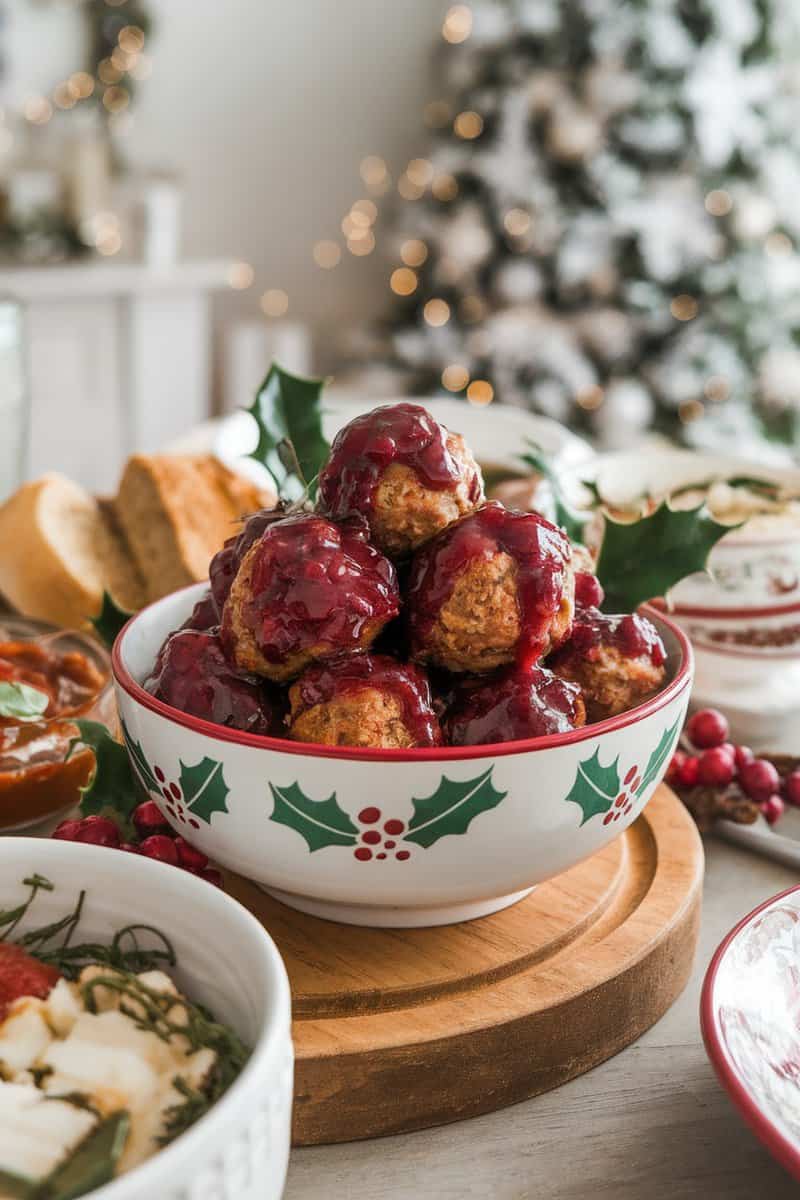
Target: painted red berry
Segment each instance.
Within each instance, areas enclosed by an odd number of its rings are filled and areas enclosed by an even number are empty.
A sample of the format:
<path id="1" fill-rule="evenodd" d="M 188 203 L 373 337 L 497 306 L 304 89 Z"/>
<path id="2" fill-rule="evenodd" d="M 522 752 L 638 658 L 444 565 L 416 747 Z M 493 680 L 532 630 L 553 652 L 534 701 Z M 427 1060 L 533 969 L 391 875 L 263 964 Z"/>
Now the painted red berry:
<path id="1" fill-rule="evenodd" d="M 726 717 L 716 709 L 705 709 L 695 713 L 690 719 L 686 727 L 688 736 L 693 745 L 699 749 L 708 749 L 716 747 L 727 741 L 729 734 L 729 725 Z"/>
<path id="2" fill-rule="evenodd" d="M 384 841 L 384 845 L 386 849 L 394 849 L 396 846 L 396 842 L 392 839 Z"/>
<path id="3" fill-rule="evenodd" d="M 754 753 L 748 746 L 735 746 L 734 751 L 734 759 L 737 772 L 741 772 L 744 766 L 753 761 L 755 757 Z"/>
<path id="4" fill-rule="evenodd" d="M 175 800 L 181 800 L 181 792 L 179 787 L 173 782 L 169 785 L 170 787 L 170 791 Z"/>
<path id="5" fill-rule="evenodd" d="M 614 803 L 616 807 L 621 807 L 626 801 L 627 797 L 627 793 L 623 792 L 616 797 Z"/>
<path id="6" fill-rule="evenodd" d="M 357 848 L 354 852 L 354 856 L 360 861 L 369 861 L 372 857 L 372 851 L 367 847 L 363 846 Z"/>
<path id="7" fill-rule="evenodd" d="M 775 824 L 783 814 L 785 810 L 784 802 L 780 795 L 775 794 L 759 804 L 760 811 L 768 823 L 771 825 Z"/>
<path id="8" fill-rule="evenodd" d="M 179 856 L 175 841 L 171 838 L 164 835 L 155 834 L 145 839 L 140 843 L 139 851 L 142 855 L 167 864 L 175 866 L 179 866 Z"/>
<path id="9" fill-rule="evenodd" d="M 165 783 L 165 774 L 158 765 L 153 768 L 155 776 L 159 783 Z"/>
<path id="10" fill-rule="evenodd" d="M 191 816 L 188 820 L 188 822 L 192 828 L 196 829 L 200 829 L 200 822 L 193 818 Z"/>
<path id="11" fill-rule="evenodd" d="M 177 853 L 179 865 L 185 868 L 197 871 L 201 870 L 208 866 L 208 857 L 201 851 L 193 846 L 182 837 L 179 836 L 174 839 L 174 843 Z"/>
<path id="12" fill-rule="evenodd" d="M 750 798 L 758 803 L 765 802 L 779 791 L 780 781 L 778 772 L 773 764 L 765 759 L 755 759 L 749 763 L 739 772 L 739 781 L 743 790 Z"/>
<path id="13" fill-rule="evenodd" d="M 385 852 L 381 852 L 376 855 L 376 859 L 382 860 L 386 860 L 387 856 Z"/>
<path id="14" fill-rule="evenodd" d="M 367 806 L 358 814 L 358 818 L 361 823 L 368 824 L 373 824 L 380 820 L 381 815 L 381 811 L 379 808 L 372 806 Z"/>
<path id="15" fill-rule="evenodd" d="M 121 841 L 118 827 L 113 820 L 93 814 L 76 822 L 77 828 L 72 838 L 68 839 L 87 844 L 117 848 Z"/>
<path id="16" fill-rule="evenodd" d="M 162 793 L 167 802 L 172 803 L 172 796 L 168 787 L 164 786 L 162 789 Z"/>
<path id="17" fill-rule="evenodd" d="M 684 788 L 691 788 L 697 785 L 699 777 L 699 758 L 695 756 L 687 756 L 684 761 L 678 773 L 678 785 Z"/>
<path id="18" fill-rule="evenodd" d="M 793 807 L 800 807 L 800 770 L 795 770 L 788 775 L 784 782 L 784 790 L 786 802 Z"/>
<path id="19" fill-rule="evenodd" d="M 633 782 L 631 786 L 631 791 L 636 793 L 641 785 L 642 781 L 641 776 L 637 775 Z"/>
<path id="20" fill-rule="evenodd" d="M 404 830 L 405 827 L 404 822 L 397 819 L 390 819 L 385 822 L 384 829 L 386 833 L 393 836 L 401 834 Z"/>
<path id="21" fill-rule="evenodd" d="M 603 819 L 603 824 L 607 825 L 613 820 L 614 816 L 613 810 L 609 810 L 605 815 Z"/>
<path id="22" fill-rule="evenodd" d="M 698 770 L 698 779 L 701 784 L 708 787 L 719 788 L 725 787 L 732 782 L 735 769 L 733 759 L 725 750 L 722 745 L 704 752 L 700 759 Z"/>
<path id="23" fill-rule="evenodd" d="M 625 808 L 624 810 L 624 814 L 626 815 L 630 813 L 632 809 L 632 803 L 628 803 Z"/>
<path id="24" fill-rule="evenodd" d="M 638 766 L 634 765 L 627 773 L 624 779 L 625 786 L 629 785 L 638 773 Z"/>
<path id="25" fill-rule="evenodd" d="M 372 845 L 378 845 L 381 841 L 381 835 L 379 831 L 374 829 L 368 830 L 362 835 L 362 841 L 367 844 Z"/>
<path id="26" fill-rule="evenodd" d="M 160 810 L 154 801 L 145 801 L 137 806 L 132 815 L 133 823 L 141 839 L 151 835 L 151 834 L 167 832 L 168 826 Z"/>
<path id="27" fill-rule="evenodd" d="M 410 852 L 406 850 L 402 850 L 397 852 L 395 856 L 397 860 L 402 861 L 408 860 L 410 856 Z"/>

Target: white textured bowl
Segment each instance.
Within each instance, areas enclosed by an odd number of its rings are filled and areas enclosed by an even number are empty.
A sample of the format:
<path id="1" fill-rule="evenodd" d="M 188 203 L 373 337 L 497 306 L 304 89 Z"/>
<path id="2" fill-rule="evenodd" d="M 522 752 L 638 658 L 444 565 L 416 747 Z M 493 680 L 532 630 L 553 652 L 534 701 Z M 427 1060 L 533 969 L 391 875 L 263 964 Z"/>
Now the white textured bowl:
<path id="1" fill-rule="evenodd" d="M 671 681 L 657 697 L 619 717 L 566 734 L 492 746 L 396 751 L 326 747 L 239 733 L 183 714 L 154 699 L 141 686 L 166 635 L 181 624 L 205 588 L 200 584 L 168 596 L 135 616 L 117 640 L 112 657 L 119 709 L 132 759 L 143 785 L 175 826 L 212 858 L 262 884 L 286 903 L 314 914 L 357 924 L 407 927 L 442 924 L 485 915 L 522 898 L 534 885 L 566 869 L 603 847 L 637 817 L 662 777 L 683 722 L 691 688 L 692 658 L 687 640 L 672 623 L 651 612 L 667 644 Z M 378 832 L 381 844 L 369 844 Z"/>
<path id="2" fill-rule="evenodd" d="M 94 1200 L 277 1200 L 282 1195 L 289 1153 L 293 1070 L 288 979 L 278 951 L 259 923 L 240 905 L 213 886 L 181 870 L 121 852 L 81 844 L 17 837 L 0 839 L 0 911 L 18 903 L 27 894 L 21 880 L 37 872 L 55 884 L 55 892 L 40 892 L 20 931 L 52 921 L 70 911 L 81 889 L 86 888 L 86 900 L 76 937 L 108 942 L 117 930 L 133 922 L 153 925 L 164 932 L 175 946 L 178 962 L 174 977 L 187 996 L 208 1006 L 217 1017 L 230 1024 L 254 1051 L 246 1067 L 222 1099 L 186 1133 L 147 1162 L 111 1183 L 90 1193 Z"/>

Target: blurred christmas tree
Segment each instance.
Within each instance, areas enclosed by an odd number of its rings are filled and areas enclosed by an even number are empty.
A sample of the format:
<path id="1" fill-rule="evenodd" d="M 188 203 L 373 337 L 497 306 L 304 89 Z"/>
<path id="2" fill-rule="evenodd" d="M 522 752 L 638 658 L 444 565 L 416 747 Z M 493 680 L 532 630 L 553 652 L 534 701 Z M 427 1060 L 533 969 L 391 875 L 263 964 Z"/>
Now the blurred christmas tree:
<path id="1" fill-rule="evenodd" d="M 619 445 L 651 425 L 708 445 L 758 438 L 763 432 L 793 441 L 800 428 L 800 205 L 800 2 L 786 0 L 476 0 L 451 7 L 445 20 L 441 70 L 447 97 L 428 106 L 425 117 L 436 132 L 428 158 L 412 160 L 398 184 L 406 203 L 396 241 L 401 260 L 390 281 L 399 301 L 389 329 L 391 359 L 408 372 L 410 387 L 430 394 L 443 388 L 482 403 L 493 397 L 593 429 L 604 441 Z"/>

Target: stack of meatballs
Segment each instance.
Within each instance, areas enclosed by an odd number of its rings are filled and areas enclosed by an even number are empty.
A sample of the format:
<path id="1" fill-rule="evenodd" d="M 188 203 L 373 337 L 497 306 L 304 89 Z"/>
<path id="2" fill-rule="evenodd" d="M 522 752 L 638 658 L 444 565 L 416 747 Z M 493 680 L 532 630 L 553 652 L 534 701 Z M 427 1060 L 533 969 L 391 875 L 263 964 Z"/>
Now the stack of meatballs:
<path id="1" fill-rule="evenodd" d="M 316 511 L 263 510 L 251 516 L 210 563 L 210 589 L 184 626 L 166 639 L 145 687 L 166 704 L 219 725 L 316 744 L 393 749 L 491 744 L 565 732 L 632 708 L 663 686 L 666 655 L 655 627 L 642 616 L 601 614 L 603 595 L 587 551 L 538 513 L 516 511 L 485 499 L 481 470 L 461 436 L 446 430 L 421 406 L 397 403 L 356 418 L 338 433 L 320 477 Z"/>

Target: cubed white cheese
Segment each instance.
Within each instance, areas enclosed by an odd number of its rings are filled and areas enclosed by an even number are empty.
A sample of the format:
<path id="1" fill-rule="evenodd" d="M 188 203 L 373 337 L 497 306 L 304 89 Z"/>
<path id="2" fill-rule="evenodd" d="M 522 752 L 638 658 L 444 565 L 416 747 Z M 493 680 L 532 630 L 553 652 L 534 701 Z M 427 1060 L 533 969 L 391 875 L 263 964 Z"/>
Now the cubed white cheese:
<path id="1" fill-rule="evenodd" d="M 0 1168 L 10 1173 L 32 1180 L 39 1180 L 45 1177 L 84 1139 L 97 1123 L 96 1115 L 67 1102 L 47 1100 L 38 1089 L 31 1085 L 0 1083 Z"/>
<path id="2" fill-rule="evenodd" d="M 46 1018 L 51 1028 L 58 1037 L 66 1037 L 83 1011 L 83 1005 L 78 990 L 75 985 L 62 978 L 57 982 L 44 1003 Z"/>
<path id="3" fill-rule="evenodd" d="M 43 1014 L 44 1008 L 42 1000 L 26 997 L 15 1002 L 9 1014 L 0 1026 L 0 1061 L 11 1074 L 26 1069 L 35 1064 L 51 1042 L 53 1035 Z"/>

